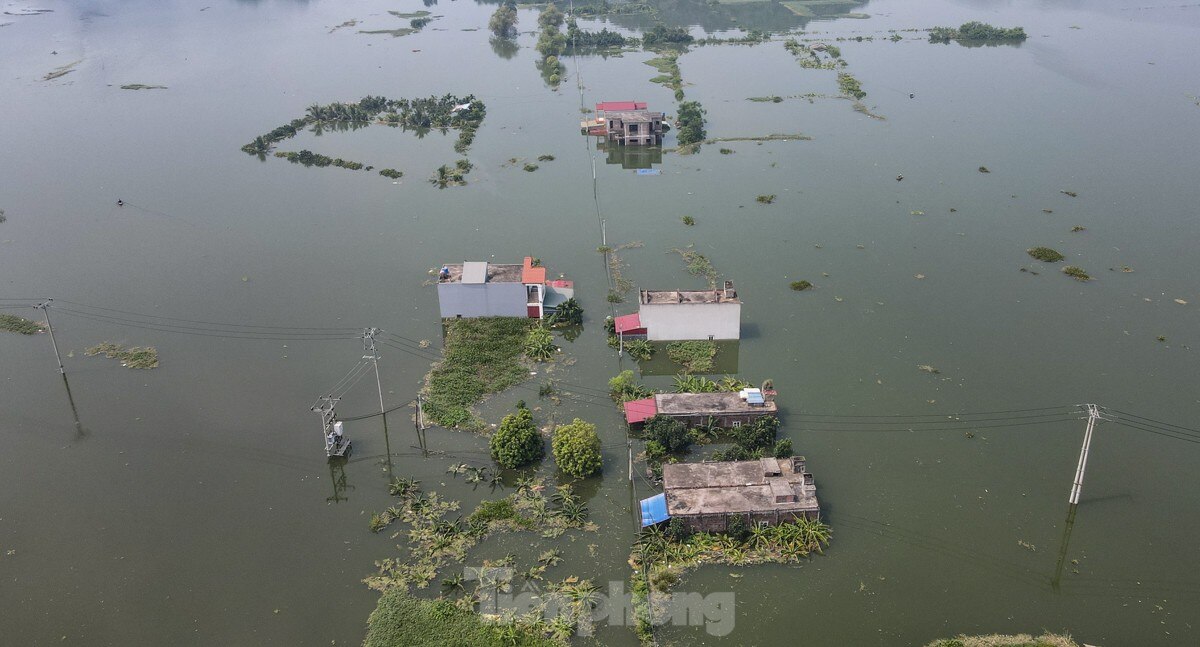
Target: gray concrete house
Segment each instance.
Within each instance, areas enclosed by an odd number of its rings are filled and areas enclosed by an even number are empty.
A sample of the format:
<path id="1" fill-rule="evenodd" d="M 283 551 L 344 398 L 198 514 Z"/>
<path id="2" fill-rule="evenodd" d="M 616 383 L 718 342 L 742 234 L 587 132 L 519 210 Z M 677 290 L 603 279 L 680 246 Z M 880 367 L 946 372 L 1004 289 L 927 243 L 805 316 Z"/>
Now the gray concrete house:
<path id="1" fill-rule="evenodd" d="M 484 317 L 500 316 L 541 318 L 550 312 L 560 303 L 574 295 L 573 282 L 562 279 L 547 281 L 545 268 L 533 265 L 533 257 L 525 257 L 523 264 L 497 264 L 480 261 L 467 261 L 460 264 L 445 264 L 439 269 L 437 286 L 441 318 Z"/>
<path id="2" fill-rule="evenodd" d="M 651 341 L 700 340 L 740 340 L 740 325 L 741 303 L 731 281 L 726 281 L 723 289 L 684 291 L 664 291 L 642 290 L 639 295 L 638 327 L 644 329 L 646 338 Z"/>
<path id="3" fill-rule="evenodd" d="M 817 519 L 821 515 L 813 476 L 805 471 L 805 458 L 798 456 L 784 459 L 768 458 L 751 461 L 697 463 L 668 463 L 663 466 L 663 484 L 668 517 L 681 519 L 687 527 L 695 531 L 724 532 L 732 516 L 740 517 L 749 526 L 760 523 L 775 525 L 801 518 Z"/>

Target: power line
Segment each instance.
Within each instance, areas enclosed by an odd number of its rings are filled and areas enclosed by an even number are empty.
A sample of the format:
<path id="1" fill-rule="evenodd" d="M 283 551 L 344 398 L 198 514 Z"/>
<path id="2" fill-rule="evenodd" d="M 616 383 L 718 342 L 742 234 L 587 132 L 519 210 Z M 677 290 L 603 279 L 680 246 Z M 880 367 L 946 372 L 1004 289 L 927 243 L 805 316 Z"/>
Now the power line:
<path id="1" fill-rule="evenodd" d="M 1182 431 L 1200 434 L 1200 429 L 1195 429 L 1161 421 L 1160 421 L 1115 409 L 1109 409 L 1105 408 L 1106 411 L 1111 411 L 1124 417 L 1134 418 L 1166 427 L 1170 427 L 1178 429 Z"/>
<path id="2" fill-rule="evenodd" d="M 114 324 L 139 329 L 207 337 L 216 337 L 230 339 L 272 340 L 281 341 L 311 341 L 353 339 L 358 337 L 348 334 L 304 334 L 270 333 L 259 334 L 248 331 L 224 331 L 212 329 L 194 329 L 190 330 L 162 325 L 155 325 L 110 317 L 60 308 L 59 312 L 68 316 L 104 323 Z"/>
<path id="3" fill-rule="evenodd" d="M 149 319 L 159 319 L 177 322 L 235 328 L 264 329 L 270 331 L 321 331 L 358 332 L 362 328 L 352 327 L 287 327 L 256 325 L 183 319 L 126 311 L 80 303 L 67 300 L 59 300 L 59 302 L 68 304 L 87 309 L 104 311 Z"/>

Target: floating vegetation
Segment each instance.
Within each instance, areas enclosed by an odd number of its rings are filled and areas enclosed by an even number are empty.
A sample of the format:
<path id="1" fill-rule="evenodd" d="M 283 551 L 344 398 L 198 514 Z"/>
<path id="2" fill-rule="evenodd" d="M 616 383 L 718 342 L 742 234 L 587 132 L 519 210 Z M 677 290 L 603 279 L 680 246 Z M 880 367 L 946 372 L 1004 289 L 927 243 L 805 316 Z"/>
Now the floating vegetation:
<path id="1" fill-rule="evenodd" d="M 524 350 L 526 357 L 533 361 L 542 362 L 550 361 L 559 348 L 554 344 L 552 335 L 548 329 L 539 325 L 530 329 L 526 336 L 524 343 Z"/>
<path id="2" fill-rule="evenodd" d="M 274 157 L 286 159 L 292 163 L 300 164 L 307 167 L 321 167 L 334 166 L 351 170 L 363 170 L 364 164 L 357 162 L 344 160 L 340 158 L 333 158 L 307 150 L 302 150 L 298 152 L 278 151 L 274 153 Z"/>
<path id="3" fill-rule="evenodd" d="M 853 76 L 846 72 L 839 72 L 837 78 L 840 91 L 845 95 L 852 97 L 857 100 L 861 100 L 867 96 L 866 92 L 862 90 L 860 82 Z"/>
<path id="4" fill-rule="evenodd" d="M 720 148 L 719 151 L 720 154 L 725 155 L 734 154 L 735 152 L 734 150 L 727 148 Z"/>
<path id="5" fill-rule="evenodd" d="M 1181 298 L 1176 298 L 1172 301 L 1180 305 L 1187 305 L 1188 303 L 1187 301 Z"/>
<path id="6" fill-rule="evenodd" d="M 1159 335 L 1156 337 L 1156 341 L 1161 342 L 1166 342 L 1167 338 L 1163 335 Z"/>
<path id="7" fill-rule="evenodd" d="M 111 359 L 118 359 L 124 367 L 135 369 L 150 369 L 159 367 L 157 350 L 152 347 L 133 347 L 127 348 L 122 345 L 109 342 L 103 342 L 84 351 L 87 356 L 102 354 Z"/>
<path id="8" fill-rule="evenodd" d="M 332 27 L 328 33 L 332 34 L 338 30 L 344 28 L 352 27 L 357 25 L 359 21 L 356 19 L 351 19 L 333 27 Z"/>
<path id="9" fill-rule="evenodd" d="M 924 647 L 1028 647 L 1032 646 L 1041 647 L 1081 647 L 1067 635 L 1051 634 L 1047 633 L 1036 637 L 1027 634 L 1011 635 L 1000 635 L 996 634 L 975 636 L 960 635 L 952 639 L 935 640 Z"/>
<path id="10" fill-rule="evenodd" d="M 1072 191 L 1064 190 L 1060 190 L 1060 194 L 1061 193 L 1070 197 L 1077 197 L 1078 195 L 1076 192 Z"/>
<path id="11" fill-rule="evenodd" d="M 619 33 L 605 28 L 598 32 L 592 32 L 579 29 L 576 20 L 572 19 L 567 23 L 566 44 L 566 51 L 570 53 L 606 49 L 620 48 L 630 44 L 637 44 L 637 38 L 627 38 Z M 576 9 L 576 13 L 582 14 L 582 9 Z"/>
<path id="12" fill-rule="evenodd" d="M 499 392 L 523 382 L 528 376 L 527 367 L 523 361 L 524 342 L 532 324 L 529 319 L 517 317 L 486 317 L 444 320 L 445 332 L 444 359 L 436 364 L 426 377 L 424 389 L 425 405 L 423 411 L 433 423 L 448 428 L 482 429 L 483 424 L 469 409 L 489 394 Z"/>
<path id="13" fill-rule="evenodd" d="M 1046 247 L 1041 246 L 1028 249 L 1027 252 L 1031 257 L 1044 262 L 1058 262 L 1064 260 L 1065 256 L 1056 250 Z"/>
<path id="14" fill-rule="evenodd" d="M 80 59 L 57 68 L 43 76 L 42 80 L 45 81 L 53 80 L 64 76 L 74 71 L 74 68 L 84 59 Z"/>
<path id="15" fill-rule="evenodd" d="M 695 226 L 695 218 L 689 215 L 681 216 L 682 223 L 687 226 Z"/>
<path id="16" fill-rule="evenodd" d="M 540 168 L 538 164 L 530 163 L 524 163 L 523 170 L 527 172 L 535 172 Z"/>
<path id="17" fill-rule="evenodd" d="M 650 29 L 643 32 L 641 40 L 643 47 L 650 48 L 660 45 L 671 45 L 690 44 L 695 40 L 685 27 L 667 27 L 661 24 L 658 24 Z"/>
<path id="18" fill-rule="evenodd" d="M 930 365 L 918 365 L 917 367 L 920 371 L 931 374 L 940 374 L 940 370 Z"/>
<path id="19" fill-rule="evenodd" d="M 554 161 L 556 159 L 554 155 L 546 154 L 542 154 L 537 157 L 537 160 L 540 162 Z"/>
<path id="20" fill-rule="evenodd" d="M 701 145 L 729 142 L 744 142 L 749 141 L 756 142 L 779 141 L 802 141 L 812 140 L 812 137 L 802 134 L 772 134 L 763 136 L 729 137 L 712 138 L 691 144 L 686 145 L 682 145 L 675 149 L 668 149 L 664 152 L 677 152 L 681 155 L 688 155 L 698 151 Z"/>
<path id="21" fill-rule="evenodd" d="M 7 220 L 4 209 L 0 209 L 0 223 L 3 223 Z"/>
<path id="22" fill-rule="evenodd" d="M 659 83 L 674 90 L 678 93 L 682 93 L 682 79 L 679 68 L 677 63 L 678 53 L 670 52 L 645 61 L 645 64 L 653 67 L 660 72 L 660 75 L 649 79 L 653 83 Z"/>
<path id="23" fill-rule="evenodd" d="M 30 335 L 40 333 L 46 330 L 45 324 L 20 317 L 12 314 L 0 313 L 0 330 L 11 332 L 19 334 Z"/>
<path id="24" fill-rule="evenodd" d="M 1086 230 L 1086 227 L 1080 226 L 1081 225 L 1077 225 L 1072 227 L 1070 231 L 1073 233 L 1076 233 L 1081 232 Z"/>
<path id="25" fill-rule="evenodd" d="M 886 117 L 870 110 L 865 104 L 860 101 L 855 101 L 852 105 L 853 110 L 874 119 L 882 121 L 886 121 Z"/>
<path id="26" fill-rule="evenodd" d="M 764 195 L 760 195 L 756 197 L 756 202 L 763 204 L 771 204 L 775 201 L 777 196 L 774 194 L 766 194 Z"/>
<path id="27" fill-rule="evenodd" d="M 801 280 L 797 281 L 790 282 L 790 288 L 794 291 L 803 291 L 811 289 L 814 285 L 812 283 L 806 280 Z"/>
<path id="28" fill-rule="evenodd" d="M 624 350 L 633 359 L 639 361 L 646 361 L 651 360 L 656 351 L 655 345 L 644 339 L 632 339 L 624 342 Z"/>
<path id="29" fill-rule="evenodd" d="M 379 171 L 379 175 L 392 179 L 398 179 L 402 177 L 403 173 L 395 169 L 387 168 Z"/>
<path id="30" fill-rule="evenodd" d="M 421 18 L 430 16 L 431 12 L 423 10 L 419 10 L 414 12 L 409 13 L 401 12 L 393 10 L 389 10 L 388 13 L 398 18 L 403 19 Z"/>
<path id="31" fill-rule="evenodd" d="M 466 159 L 461 159 L 456 162 L 454 167 L 443 165 L 437 169 L 429 181 L 440 189 L 456 186 L 462 186 L 467 184 L 465 177 L 472 169 L 473 165 Z"/>
<path id="32" fill-rule="evenodd" d="M 370 35 L 389 35 L 395 38 L 406 36 L 418 32 L 420 29 L 408 28 L 385 29 L 371 30 L 360 30 L 356 33 Z"/>
<path id="33" fill-rule="evenodd" d="M 712 341 L 680 341 L 667 344 L 667 354 L 671 361 L 683 367 L 686 373 L 707 373 L 712 371 L 715 365 L 714 359 L 718 352 L 717 345 Z"/>
<path id="34" fill-rule="evenodd" d="M 625 266 L 618 253 L 626 249 L 640 248 L 644 245 L 641 241 L 632 241 L 605 250 L 605 246 L 600 246 L 597 250 L 608 255 L 609 274 L 612 280 L 612 288 L 608 296 L 608 301 L 612 303 L 619 303 L 624 301 L 623 295 L 634 287 L 633 282 L 622 275 Z"/>
<path id="35" fill-rule="evenodd" d="M 983 173 L 990 173 L 990 170 L 985 166 L 981 166 L 978 168 L 978 172 Z"/>
<path id="36" fill-rule="evenodd" d="M 1121 272 L 1124 273 L 1131 273 L 1135 272 L 1133 268 L 1127 265 L 1121 265 Z"/>
<path id="37" fill-rule="evenodd" d="M 1022 42 L 1027 39 L 1027 35 L 1022 27 L 1004 28 L 997 27 L 976 21 L 970 21 L 957 28 L 947 27 L 936 27 L 930 30 L 929 43 L 948 43 L 954 41 L 961 43 L 983 43 Z"/>
<path id="38" fill-rule="evenodd" d="M 701 276 L 705 278 L 709 281 L 710 287 L 715 287 L 716 281 L 720 278 L 719 274 L 706 256 L 696 251 L 690 246 L 686 249 L 681 249 L 677 248 L 670 251 L 680 254 L 686 265 L 686 269 L 689 274 L 693 276 Z"/>
<path id="39" fill-rule="evenodd" d="M 128 90 L 145 90 L 164 89 L 168 89 L 167 86 L 159 85 L 152 85 L 142 84 L 131 84 L 121 85 L 119 89 Z"/>
<path id="40" fill-rule="evenodd" d="M 415 597 L 402 588 L 394 588 L 382 594 L 369 618 L 363 647 L 384 647 L 426 644 L 434 637 L 443 644 L 472 645 L 483 647 L 501 647 L 507 645 L 520 645 L 524 647 L 560 647 L 567 643 L 552 637 L 546 637 L 545 622 L 519 618 L 497 623 L 490 622 L 486 617 L 451 600 L 441 598 L 432 600 Z M 463 587 L 460 575 L 456 587 Z"/>
<path id="41" fill-rule="evenodd" d="M 1065 266 L 1062 270 L 1063 273 L 1079 281 L 1087 281 L 1091 279 L 1090 275 L 1080 267 L 1071 265 L 1073 266 Z"/>
<path id="42" fill-rule="evenodd" d="M 793 38 L 784 41 L 784 47 L 796 57 L 797 62 L 802 68 L 831 70 L 846 66 L 846 62 L 840 59 L 840 52 L 837 48 L 818 43 L 811 46 L 802 43 Z M 825 58 L 821 58 L 824 53 Z"/>
<path id="43" fill-rule="evenodd" d="M 448 130 L 457 129 L 459 133 L 453 149 L 462 155 L 469 148 L 486 113 L 484 103 L 471 95 L 463 97 L 447 94 L 441 97 L 431 96 L 426 98 L 393 100 L 380 96 L 367 96 L 355 103 L 312 104 L 307 110 L 307 114 L 257 137 L 240 149 L 245 153 L 262 157 L 270 152 L 273 147 L 311 127 L 315 133 L 328 128 L 336 129 L 365 127 L 374 123 L 403 128 L 422 135 L 432 129 Z M 309 160 L 329 160 L 331 164 L 305 164 L 319 166 L 334 165 L 332 158 L 307 151 Z M 293 160 L 286 155 L 275 154 L 303 164 L 300 159 Z M 359 168 L 372 169 L 353 161 Z M 349 169 L 353 166 L 339 165 Z"/>
<path id="44" fill-rule="evenodd" d="M 746 100 L 754 102 L 766 102 L 779 103 L 784 101 L 783 97 L 776 95 L 769 95 L 771 96 L 750 97 Z"/>

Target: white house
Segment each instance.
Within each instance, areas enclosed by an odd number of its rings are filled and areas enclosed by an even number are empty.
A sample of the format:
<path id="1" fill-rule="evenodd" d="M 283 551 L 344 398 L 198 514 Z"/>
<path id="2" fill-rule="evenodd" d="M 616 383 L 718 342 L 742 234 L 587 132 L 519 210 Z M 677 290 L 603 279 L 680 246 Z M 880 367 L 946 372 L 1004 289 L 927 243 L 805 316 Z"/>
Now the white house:
<path id="1" fill-rule="evenodd" d="M 484 317 L 499 316 L 541 318 L 558 304 L 574 295 L 572 281 L 558 280 L 546 281 L 546 268 L 533 265 L 533 257 L 525 257 L 523 264 L 495 264 L 482 261 L 465 261 L 460 264 L 445 264 L 439 269 L 437 286 L 441 318 Z"/>
<path id="2" fill-rule="evenodd" d="M 723 289 L 688 291 L 662 291 L 640 290 L 636 330 L 633 334 L 643 333 L 649 341 L 706 340 L 740 340 L 740 325 L 741 303 L 731 281 L 726 281 Z"/>

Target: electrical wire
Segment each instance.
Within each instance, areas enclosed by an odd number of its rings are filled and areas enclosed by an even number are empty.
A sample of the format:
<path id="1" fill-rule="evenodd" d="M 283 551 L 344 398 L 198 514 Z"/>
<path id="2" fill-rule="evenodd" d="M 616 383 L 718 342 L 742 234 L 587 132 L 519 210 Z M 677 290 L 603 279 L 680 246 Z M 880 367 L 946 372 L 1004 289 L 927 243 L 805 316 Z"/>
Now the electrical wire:
<path id="1" fill-rule="evenodd" d="M 190 330 L 173 327 L 154 325 L 92 314 L 87 314 L 72 310 L 60 308 L 56 312 L 72 317 L 84 319 L 102 323 L 115 324 L 128 327 L 155 331 L 206 337 L 213 337 L 229 339 L 241 339 L 287 341 L 314 341 L 356 339 L 360 337 L 354 335 L 344 334 L 339 335 L 330 333 L 322 335 L 312 334 L 301 335 L 281 333 L 272 333 L 258 334 L 247 331 L 226 331 L 211 329 L 194 329 Z"/>
<path id="2" fill-rule="evenodd" d="M 108 317 L 117 320 L 194 330 L 209 330 L 214 328 L 223 331 L 243 332 L 250 334 L 271 333 L 304 335 L 361 333 L 362 328 L 307 328 L 266 326 L 190 320 L 128 312 L 93 306 L 88 306 L 64 300 L 60 302 L 81 308 L 75 312 L 100 317 Z M 132 319 L 116 316 L 121 314 L 139 319 Z M 71 310 L 71 308 L 60 308 L 60 310 Z M 118 314 L 104 314 L 110 312 Z M 104 312 L 91 312 L 97 310 Z M 139 321 L 144 319 L 149 321 Z"/>

